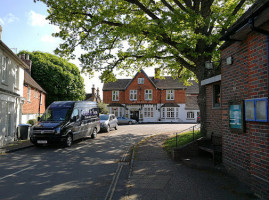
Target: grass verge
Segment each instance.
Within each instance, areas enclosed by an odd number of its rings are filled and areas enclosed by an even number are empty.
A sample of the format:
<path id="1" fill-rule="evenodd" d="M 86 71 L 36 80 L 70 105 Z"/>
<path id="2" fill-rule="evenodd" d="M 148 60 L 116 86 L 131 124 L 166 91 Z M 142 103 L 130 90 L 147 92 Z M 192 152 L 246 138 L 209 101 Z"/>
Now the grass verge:
<path id="1" fill-rule="evenodd" d="M 177 139 L 177 147 L 180 147 L 185 145 L 193 141 L 193 131 L 189 131 L 187 132 L 186 132 L 178 134 Z M 164 141 L 163 147 L 170 155 L 171 153 L 173 148 L 176 147 L 176 136 L 174 136 Z M 195 131 L 194 132 L 194 139 L 197 139 L 201 137 L 201 134 L 199 130 Z"/>

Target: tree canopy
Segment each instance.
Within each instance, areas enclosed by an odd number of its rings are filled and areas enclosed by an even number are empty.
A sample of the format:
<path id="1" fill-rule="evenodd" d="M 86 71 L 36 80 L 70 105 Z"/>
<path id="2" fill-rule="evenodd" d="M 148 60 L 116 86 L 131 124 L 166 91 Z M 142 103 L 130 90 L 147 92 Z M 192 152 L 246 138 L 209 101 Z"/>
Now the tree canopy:
<path id="1" fill-rule="evenodd" d="M 211 61 L 218 58 L 218 54 L 217 48 L 220 42 L 219 38 L 236 19 L 245 11 L 246 7 L 253 3 L 253 0 L 97 0 L 60 0 L 56 1 L 52 0 L 38 0 L 47 3 L 50 23 L 60 26 L 60 32 L 53 34 L 63 39 L 64 43 L 60 45 L 56 52 L 61 55 L 72 57 L 76 46 L 80 46 L 86 53 L 81 55 L 80 59 L 84 67 L 84 71 L 90 72 L 97 71 L 103 71 L 101 79 L 111 81 L 114 77 L 114 73 L 120 71 L 124 71 L 130 74 L 135 70 L 149 66 L 158 65 L 172 75 L 187 79 L 194 75 L 198 78 L 199 82 L 203 77 L 205 61 Z"/>
<path id="2" fill-rule="evenodd" d="M 29 54 L 32 62 L 31 75 L 38 84 L 47 92 L 46 99 L 46 106 L 50 105 L 54 101 L 79 100 L 83 100 L 85 96 L 84 81 L 80 74 L 79 69 L 73 64 L 64 59 L 48 53 L 43 53 L 38 51 L 30 52 L 26 51 L 22 51 L 18 54 Z"/>
<path id="3" fill-rule="evenodd" d="M 73 57 L 75 48 L 79 46 L 86 52 L 80 56 L 80 60 L 83 66 L 83 70 L 90 73 L 97 71 L 102 71 L 101 79 L 104 81 L 111 81 L 115 80 L 115 73 L 124 72 L 131 75 L 139 69 L 147 67 L 159 66 L 162 72 L 167 72 L 174 77 L 178 77 L 185 82 L 193 76 L 199 81 L 199 89 L 198 103 L 200 108 L 202 133 L 206 133 L 204 120 L 206 115 L 205 104 L 205 87 L 201 86 L 200 83 L 205 77 L 206 72 L 205 65 L 205 61 L 220 61 L 220 55 L 218 48 L 221 44 L 219 39 L 226 31 L 245 11 L 255 0 L 56 0 L 33 0 L 44 2 L 48 7 L 48 15 L 47 19 L 53 24 L 59 26 L 60 31 L 53 36 L 60 37 L 64 41 L 55 51 L 58 55 Z"/>

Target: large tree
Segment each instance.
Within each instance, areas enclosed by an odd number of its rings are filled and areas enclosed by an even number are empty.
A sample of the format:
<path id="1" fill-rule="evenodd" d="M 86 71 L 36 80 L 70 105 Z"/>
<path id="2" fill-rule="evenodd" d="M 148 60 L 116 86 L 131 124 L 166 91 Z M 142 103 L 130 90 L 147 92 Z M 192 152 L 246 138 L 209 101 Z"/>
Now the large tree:
<path id="1" fill-rule="evenodd" d="M 52 24 L 59 26 L 60 32 L 53 34 L 63 39 L 64 43 L 55 51 L 61 55 L 72 57 L 76 46 L 80 46 L 86 53 L 81 55 L 80 59 L 83 65 L 84 70 L 91 73 L 95 71 L 102 71 L 101 78 L 105 81 L 110 81 L 115 79 L 114 72 L 125 71 L 130 74 L 138 69 L 155 65 L 160 66 L 162 70 L 179 77 L 184 81 L 195 75 L 199 83 L 204 79 L 205 71 L 205 62 L 217 60 L 219 55 L 217 50 L 220 43 L 219 38 L 224 34 L 227 29 L 245 10 L 254 0 L 56 0 L 38 0 L 47 4 L 49 14 L 48 18 Z M 200 86 L 200 93 L 198 99 L 198 104 L 200 105 L 202 125 L 205 117 L 205 88 Z"/>
<path id="2" fill-rule="evenodd" d="M 18 54 L 29 54 L 32 62 L 31 75 L 38 84 L 47 92 L 46 99 L 46 106 L 50 105 L 54 101 L 83 100 L 85 97 L 84 81 L 80 74 L 80 72 L 76 65 L 73 64 L 64 59 L 51 54 L 37 51 L 31 52 L 26 51 L 22 51 Z"/>

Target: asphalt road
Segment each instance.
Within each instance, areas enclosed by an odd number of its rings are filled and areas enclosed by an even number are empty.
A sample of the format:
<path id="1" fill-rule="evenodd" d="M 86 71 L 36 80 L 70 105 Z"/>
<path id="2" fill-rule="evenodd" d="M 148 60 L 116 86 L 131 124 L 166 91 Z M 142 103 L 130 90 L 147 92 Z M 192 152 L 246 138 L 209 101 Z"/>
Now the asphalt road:
<path id="1" fill-rule="evenodd" d="M 51 146 L 40 148 L 35 147 L 0 156 L 0 199 L 55 199 L 59 200 L 62 199 L 66 200 L 71 199 L 100 199 L 104 200 L 115 199 L 119 199 L 125 195 L 125 186 L 129 170 L 129 165 L 128 153 L 132 145 L 151 135 L 166 132 L 178 132 L 194 125 L 191 124 L 139 124 L 133 125 L 119 126 L 118 130 L 114 130 L 108 133 L 99 133 L 96 139 L 87 139 L 74 143 L 72 147 L 68 148 L 63 148 L 55 146 Z"/>

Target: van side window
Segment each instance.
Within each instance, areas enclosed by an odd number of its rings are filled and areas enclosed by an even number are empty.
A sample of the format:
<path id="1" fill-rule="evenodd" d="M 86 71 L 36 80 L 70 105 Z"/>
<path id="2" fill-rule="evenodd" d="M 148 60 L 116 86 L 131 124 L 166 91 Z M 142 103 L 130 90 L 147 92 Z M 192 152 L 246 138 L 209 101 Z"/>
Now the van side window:
<path id="1" fill-rule="evenodd" d="M 71 117 L 72 119 L 75 115 L 76 116 L 78 120 L 79 116 L 79 110 L 78 109 L 74 109 L 72 114 Z"/>

